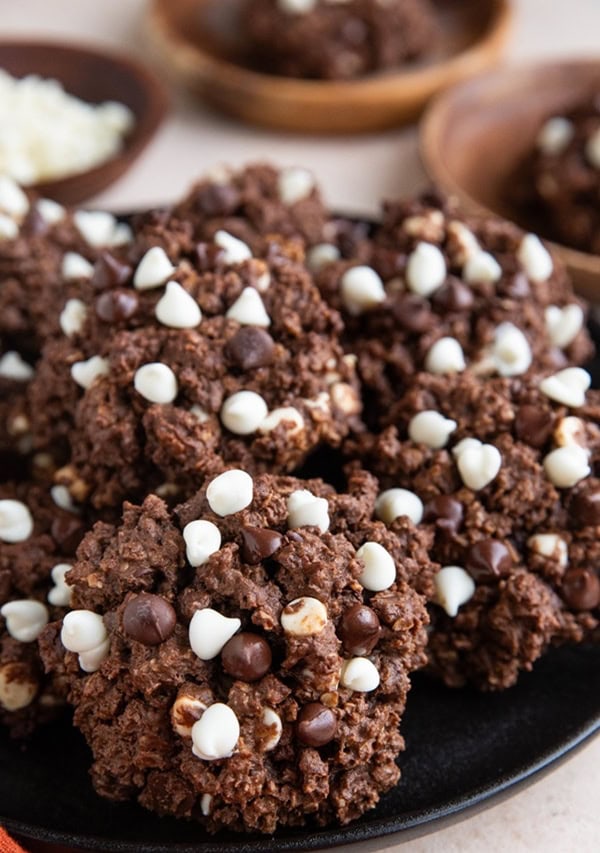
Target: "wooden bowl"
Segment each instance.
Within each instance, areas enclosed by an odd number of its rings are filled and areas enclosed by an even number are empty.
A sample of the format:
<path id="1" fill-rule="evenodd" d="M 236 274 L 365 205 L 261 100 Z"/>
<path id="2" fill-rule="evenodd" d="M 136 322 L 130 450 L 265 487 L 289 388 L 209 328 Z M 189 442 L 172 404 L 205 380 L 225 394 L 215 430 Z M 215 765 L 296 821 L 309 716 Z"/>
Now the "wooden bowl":
<path id="1" fill-rule="evenodd" d="M 168 102 L 165 89 L 158 79 L 144 67 L 129 59 L 82 46 L 47 42 L 11 41 L 0 41 L 0 67 L 16 77 L 34 74 L 59 80 L 67 92 L 91 103 L 114 100 L 125 104 L 135 115 L 135 126 L 125 139 L 122 150 L 114 157 L 87 171 L 31 186 L 39 193 L 65 204 L 78 204 L 98 193 L 116 180 L 129 168 L 151 139 L 167 112 Z"/>
<path id="2" fill-rule="evenodd" d="M 442 95 L 432 104 L 422 121 L 420 143 L 422 160 L 430 176 L 443 190 L 456 196 L 467 212 L 497 214 L 545 237 L 543 223 L 530 219 L 512 200 L 508 189 L 518 164 L 533 146 L 540 124 L 545 117 L 560 114 L 577 101 L 600 91 L 600 60 L 545 63 L 502 70 L 465 82 Z M 554 249 L 568 267 L 577 290 L 592 300 L 600 301 L 600 256 L 585 253 L 550 241 Z"/>
<path id="3" fill-rule="evenodd" d="M 165 63 L 184 84 L 212 105 L 244 121 L 281 129 L 318 133 L 349 133 L 378 130 L 414 120 L 431 96 L 443 88 L 486 69 L 498 59 L 507 38 L 511 13 L 509 0 L 434 0 L 441 32 L 435 51 L 425 61 L 408 64 L 401 70 L 370 75 L 355 81 L 320 81 L 281 77 L 257 72 L 241 64 L 242 48 L 237 23 L 242 0 L 152 0 L 149 9 L 148 26 L 150 38 Z"/>

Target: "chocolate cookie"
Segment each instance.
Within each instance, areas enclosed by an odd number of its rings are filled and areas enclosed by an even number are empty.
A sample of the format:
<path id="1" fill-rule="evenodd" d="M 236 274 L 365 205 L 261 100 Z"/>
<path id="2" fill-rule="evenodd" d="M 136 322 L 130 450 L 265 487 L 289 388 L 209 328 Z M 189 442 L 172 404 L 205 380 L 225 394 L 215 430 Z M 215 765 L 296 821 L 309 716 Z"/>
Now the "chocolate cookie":
<path id="1" fill-rule="evenodd" d="M 348 449 L 379 477 L 385 490 L 378 500 L 378 516 L 389 521 L 404 514 L 436 534 L 430 557 L 443 566 L 436 578 L 428 650 L 431 666 L 451 687 L 471 682 L 487 690 L 512 686 L 521 670 L 529 668 L 551 643 L 576 642 L 592 638 L 600 625 L 599 534 L 600 478 L 600 391 L 587 391 L 590 376 L 580 368 L 569 368 L 544 377 L 481 380 L 468 372 L 456 377 L 438 377 L 420 374 L 394 411 L 395 423 L 377 436 L 364 435 Z"/>
<path id="2" fill-rule="evenodd" d="M 22 357 L 20 353 L 14 350 L 5 350 L 0 345 L 0 453 L 7 452 L 13 452 L 19 454 L 27 453 L 31 448 L 30 422 L 27 411 L 26 392 L 27 385 L 34 374 L 34 369 L 31 364 Z"/>
<path id="3" fill-rule="evenodd" d="M 28 393 L 35 446 L 43 449 L 66 441 L 72 449 L 72 465 L 62 481 L 69 487 L 77 480 L 76 500 L 89 499 L 95 506 L 115 506 L 125 497 L 142 496 L 165 481 L 190 494 L 206 474 L 233 460 L 250 470 L 290 471 L 320 444 L 338 446 L 361 410 L 353 359 L 345 356 L 338 342 L 341 326 L 338 314 L 325 305 L 304 266 L 284 255 L 278 242 L 267 260 L 253 258 L 248 246 L 222 230 L 195 261 L 172 261 L 159 246 L 147 251 L 134 270 L 79 299 L 74 319 L 63 338 L 47 345 Z M 93 278 L 106 259 L 97 261 Z"/>
<path id="4" fill-rule="evenodd" d="M 585 326 L 585 311 L 562 268 L 535 235 L 526 235 L 512 224 L 490 219 L 475 221 L 461 219 L 451 205 L 431 194 L 415 201 L 386 205 L 382 225 L 374 237 L 369 261 L 334 260 L 318 262 L 317 282 L 325 298 L 343 313 L 346 329 L 345 347 L 358 357 L 358 368 L 368 400 L 367 410 L 374 425 L 393 405 L 419 370 L 446 376 L 469 368 L 481 375 L 521 376 L 529 371 L 585 363 L 593 350 Z"/>
<path id="5" fill-rule="evenodd" d="M 560 115 L 548 117 L 540 127 L 534 149 L 520 166 L 517 177 L 517 200 L 544 222 L 550 235 L 559 242 L 593 254 L 600 254 L 600 93 Z"/>
<path id="6" fill-rule="evenodd" d="M 60 314 L 67 299 L 77 297 L 80 289 L 90 278 L 93 264 L 101 249 L 110 247 L 118 253 L 131 237 L 129 227 L 120 223 L 109 213 L 97 211 L 71 211 L 47 199 L 28 198 L 6 175 L 0 179 L 0 330 L 8 349 L 14 348 L 25 354 L 36 355 L 48 338 L 61 332 Z"/>
<path id="7" fill-rule="evenodd" d="M 335 820 L 344 823 L 367 811 L 400 777 L 395 761 L 404 744 L 398 729 L 409 687 L 409 673 L 423 664 L 427 616 L 423 598 L 411 588 L 417 575 L 434 575 L 427 554 L 430 533 L 416 530 L 406 518 L 396 534 L 372 518 L 377 483 L 363 471 L 354 473 L 348 494 L 338 494 L 318 480 L 306 481 L 229 469 L 208 481 L 197 495 L 171 513 L 157 496 L 148 496 L 141 507 L 126 504 L 121 525 L 97 524 L 80 545 L 77 564 L 67 576 L 73 590 L 73 611 L 45 631 L 41 642 L 45 664 L 68 684 L 76 720 L 93 752 L 92 779 L 100 795 L 119 800 L 134 798 L 155 812 L 202 820 L 212 832 L 223 827 L 272 833 L 278 825 L 301 825 L 311 818 L 322 824 Z"/>
<path id="8" fill-rule="evenodd" d="M 52 718 L 64 704 L 64 693 L 58 681 L 45 675 L 39 656 L 37 638 L 47 622 L 63 617 L 70 600 L 70 590 L 64 579 L 74 559 L 74 552 L 85 530 L 84 520 L 69 508 L 68 498 L 60 488 L 50 492 L 48 488 L 25 482 L 17 485 L 8 483 L 0 485 L 0 724 L 8 727 L 13 736 L 26 736 L 40 723 Z"/>
<path id="9" fill-rule="evenodd" d="M 436 32 L 436 25 L 433 10 L 428 0 L 388 0 L 384 4 L 377 0 L 302 0 L 252 0 L 243 7 L 241 27 L 247 43 L 248 60 L 262 71 L 293 77 L 327 79 L 352 79 L 383 69 L 394 68 L 431 50 Z"/>

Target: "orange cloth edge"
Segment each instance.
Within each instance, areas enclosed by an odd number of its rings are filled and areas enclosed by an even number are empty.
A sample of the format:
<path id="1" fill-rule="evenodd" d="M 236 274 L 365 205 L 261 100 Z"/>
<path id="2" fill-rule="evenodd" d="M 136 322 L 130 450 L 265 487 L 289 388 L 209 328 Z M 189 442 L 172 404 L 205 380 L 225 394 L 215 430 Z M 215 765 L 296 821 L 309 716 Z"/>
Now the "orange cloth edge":
<path id="1" fill-rule="evenodd" d="M 6 832 L 1 826 L 0 828 L 0 853 L 26 853 Z"/>

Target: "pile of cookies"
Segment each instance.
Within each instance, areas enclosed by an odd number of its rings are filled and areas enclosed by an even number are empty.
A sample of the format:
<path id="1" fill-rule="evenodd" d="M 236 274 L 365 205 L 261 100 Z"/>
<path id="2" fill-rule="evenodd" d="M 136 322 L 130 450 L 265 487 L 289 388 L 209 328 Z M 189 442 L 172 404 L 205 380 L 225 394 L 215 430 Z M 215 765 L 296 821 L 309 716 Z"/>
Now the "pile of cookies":
<path id="1" fill-rule="evenodd" d="M 277 826 L 352 821 L 398 782 L 402 718 L 414 670 L 425 669 L 452 687 L 471 683 L 486 691 L 508 688 L 553 644 L 597 641 L 600 616 L 600 397 L 582 366 L 593 355 L 584 309 L 564 271 L 538 238 L 502 221 L 468 221 L 436 193 L 385 205 L 378 226 L 334 217 L 324 205 L 312 176 L 305 169 L 256 165 L 239 172 L 220 169 L 195 185 L 180 203 L 120 222 L 105 212 L 68 210 L 0 180 L 0 461 L 0 724 L 21 738 L 69 706 L 92 751 L 91 777 L 99 794 L 219 828 L 272 833 Z"/>

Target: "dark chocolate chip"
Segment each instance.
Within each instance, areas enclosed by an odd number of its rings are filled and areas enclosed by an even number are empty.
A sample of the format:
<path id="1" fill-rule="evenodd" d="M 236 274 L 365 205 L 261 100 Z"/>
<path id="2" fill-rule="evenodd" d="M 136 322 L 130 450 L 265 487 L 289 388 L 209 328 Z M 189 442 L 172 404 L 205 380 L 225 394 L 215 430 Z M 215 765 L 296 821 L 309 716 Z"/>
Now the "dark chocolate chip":
<path id="1" fill-rule="evenodd" d="M 223 669 L 231 676 L 242 681 L 251 682 L 258 680 L 269 671 L 272 661 L 272 654 L 269 645 L 261 636 L 248 632 L 241 632 L 233 637 L 226 643 L 221 652 L 221 658 Z"/>
<path id="2" fill-rule="evenodd" d="M 428 303 L 420 297 L 414 294 L 405 294 L 393 302 L 392 307 L 393 314 L 399 326 L 411 332 L 422 333 L 432 328 L 434 321 L 434 316 Z"/>
<path id="3" fill-rule="evenodd" d="M 575 496 L 571 502 L 570 507 L 570 514 L 572 519 L 577 526 L 593 526 L 600 525 L 600 489 L 599 491 L 588 493 L 580 493 Z"/>
<path id="4" fill-rule="evenodd" d="M 470 288 L 457 278 L 450 276 L 442 287 L 435 291 L 432 298 L 432 302 L 438 309 L 440 308 L 444 311 L 462 311 L 467 310 L 472 307 L 474 301 L 474 297 Z"/>
<path id="5" fill-rule="evenodd" d="M 453 535 L 461 528 L 463 520 L 464 512 L 462 504 L 458 500 L 446 495 L 438 495 L 425 505 L 423 519 L 427 523 L 435 522 L 436 528 L 448 535 Z"/>
<path id="6" fill-rule="evenodd" d="M 51 527 L 51 535 L 61 551 L 67 554 L 73 554 L 76 550 L 86 530 L 84 523 L 78 516 L 65 512 L 57 516 L 53 521 Z"/>
<path id="7" fill-rule="evenodd" d="M 140 593 L 132 598 L 126 605 L 123 615 L 123 628 L 126 634 L 141 643 L 152 646 L 160 644 L 170 637 L 176 626 L 176 612 L 170 603 L 160 596 L 147 593 Z"/>
<path id="8" fill-rule="evenodd" d="M 502 541 L 491 538 L 476 542 L 470 546 L 466 554 L 465 568 L 474 580 L 479 582 L 492 580 L 507 576 L 512 568 L 513 562 L 509 549 Z"/>
<path id="9" fill-rule="evenodd" d="M 135 314 L 139 306 L 139 299 L 136 293 L 132 291 L 120 290 L 112 290 L 104 293 L 97 297 L 95 304 L 95 310 L 97 315 L 102 321 L 110 323 L 120 322 L 130 318 Z"/>
<path id="10" fill-rule="evenodd" d="M 515 424 L 515 433 L 517 438 L 521 441 L 528 444 L 533 447 L 538 448 L 542 447 L 551 435 L 553 427 L 553 419 L 550 413 L 535 406 L 528 404 L 521 405 L 516 413 Z"/>
<path id="11" fill-rule="evenodd" d="M 394 250 L 378 247 L 375 251 L 372 261 L 373 267 L 385 283 L 405 272 L 407 260 L 406 254 Z M 343 254 L 346 258 L 355 256 Z"/>
<path id="12" fill-rule="evenodd" d="M 586 569 L 572 569 L 565 574 L 562 584 L 562 595 L 567 604 L 574 610 L 590 610 L 594 609 L 600 605 L 600 581 L 597 575 L 594 571 Z"/>
<path id="13" fill-rule="evenodd" d="M 233 214 L 240 203 L 240 195 L 238 190 L 234 186 L 227 184 L 221 184 L 211 183 L 199 188 L 195 195 L 195 206 L 202 213 L 210 217 L 214 217 L 227 216 Z"/>
<path id="14" fill-rule="evenodd" d="M 257 564 L 273 555 L 281 546 L 282 538 L 278 532 L 267 528 L 260 528 L 248 526 L 243 526 L 241 530 L 242 542 L 241 555 L 243 562 L 252 565 Z"/>
<path id="15" fill-rule="evenodd" d="M 29 236 L 38 236 L 47 233 L 49 229 L 49 224 L 40 213 L 35 206 L 30 208 L 21 227 L 21 234 Z"/>
<path id="16" fill-rule="evenodd" d="M 269 365 L 273 361 L 274 343 L 270 335 L 262 329 L 250 326 L 242 326 L 226 344 L 225 353 L 234 365 L 243 370 L 247 370 Z"/>
<path id="17" fill-rule="evenodd" d="M 330 709 L 318 702 L 306 704 L 299 712 L 296 725 L 296 732 L 298 740 L 310 747 L 321 747 L 328 743 L 335 737 L 337 726 L 336 714 Z"/>
<path id="18" fill-rule="evenodd" d="M 377 644 L 381 631 L 380 621 L 375 611 L 365 605 L 355 604 L 343 613 L 339 627 L 339 634 L 345 648 L 350 654 L 361 655 L 369 654 Z"/>
<path id="19" fill-rule="evenodd" d="M 132 276 L 133 271 L 132 267 L 124 263 L 108 252 L 103 252 L 95 263 L 91 281 L 92 286 L 96 289 L 103 290 L 110 288 L 122 286 L 129 282 Z"/>

